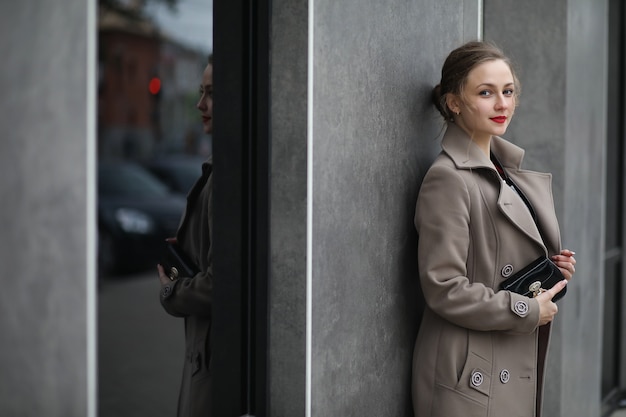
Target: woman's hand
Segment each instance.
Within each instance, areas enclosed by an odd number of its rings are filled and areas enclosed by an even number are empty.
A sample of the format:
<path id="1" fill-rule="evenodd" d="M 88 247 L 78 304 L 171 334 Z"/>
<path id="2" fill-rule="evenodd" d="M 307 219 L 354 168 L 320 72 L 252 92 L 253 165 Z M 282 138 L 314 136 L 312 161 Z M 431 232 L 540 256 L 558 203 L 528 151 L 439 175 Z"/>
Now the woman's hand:
<path id="1" fill-rule="evenodd" d="M 575 272 L 575 267 L 576 261 L 574 257 L 575 252 L 571 251 L 567 249 L 563 249 L 559 255 L 555 255 L 551 257 L 552 260 L 557 266 L 559 268 L 565 279 L 570 280 Z"/>
<path id="2" fill-rule="evenodd" d="M 157 267 L 158 274 L 161 285 L 165 285 L 171 282 L 171 279 L 167 275 L 162 265 L 158 264 Z M 167 243 L 176 244 L 177 242 L 177 238 L 175 237 L 169 237 L 165 239 Z"/>
<path id="3" fill-rule="evenodd" d="M 567 279 L 561 281 L 556 284 L 549 290 L 543 291 L 534 298 L 539 302 L 540 312 L 539 326 L 542 326 L 551 322 L 554 318 L 558 311 L 558 306 L 552 301 L 553 297 L 563 289 L 568 283 Z"/>

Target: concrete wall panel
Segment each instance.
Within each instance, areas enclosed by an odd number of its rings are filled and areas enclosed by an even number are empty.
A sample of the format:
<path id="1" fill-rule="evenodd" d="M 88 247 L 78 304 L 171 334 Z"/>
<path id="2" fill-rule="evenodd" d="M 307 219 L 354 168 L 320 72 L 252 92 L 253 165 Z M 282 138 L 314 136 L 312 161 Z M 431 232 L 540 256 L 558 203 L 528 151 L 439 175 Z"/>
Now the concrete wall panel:
<path id="1" fill-rule="evenodd" d="M 272 142 L 271 183 L 271 251 L 269 301 L 270 332 L 269 337 L 269 416 L 305 416 L 306 287 L 307 175 L 307 115 L 308 1 L 273 0 L 272 4 L 271 59 L 271 138 Z"/>
<path id="2" fill-rule="evenodd" d="M 448 51 L 462 41 L 465 32 L 462 2 L 406 1 L 338 1 L 319 0 L 314 4 L 313 89 L 313 153 L 312 402 L 312 416 L 352 415 L 411 416 L 410 379 L 413 346 L 422 304 L 419 296 L 416 257 L 416 235 L 413 225 L 414 208 L 420 181 L 439 148 L 438 136 L 442 128 L 441 119 L 430 103 L 430 90 L 439 81 L 441 65 Z"/>
<path id="3" fill-rule="evenodd" d="M 26 0 L 18 3 L 2 2 L 0 12 L 3 17 L 3 34 L 0 38 L 0 50 L 5 58 L 0 75 L 0 125 L 2 140 L 0 144 L 0 164 L 3 168 L 0 186 L 4 198 L 2 208 L 2 238 L 0 242 L 0 263 L 3 267 L 0 301 L 0 329 L 2 333 L 0 344 L 0 416 L 87 416 L 89 408 L 89 395 L 95 392 L 88 368 L 88 347 L 93 348 L 88 342 L 88 319 L 87 221 L 88 217 L 87 164 L 88 113 L 87 98 L 88 30 L 95 31 L 95 27 L 89 27 L 89 10 L 94 11 L 92 2 L 67 0 L 62 3 Z"/>
<path id="4" fill-rule="evenodd" d="M 567 23 L 568 30 L 567 53 L 566 119 L 562 219 L 562 231 L 564 243 L 576 246 L 578 261 L 576 279 L 571 288 L 573 297 L 563 306 L 561 351 L 553 356 L 553 360 L 560 362 L 561 375 L 563 382 L 560 394 L 561 416 L 600 416 L 601 391 L 602 333 L 604 289 L 604 212 L 606 204 L 605 178 L 607 130 L 608 42 L 608 1 L 569 0 L 568 4 Z"/>

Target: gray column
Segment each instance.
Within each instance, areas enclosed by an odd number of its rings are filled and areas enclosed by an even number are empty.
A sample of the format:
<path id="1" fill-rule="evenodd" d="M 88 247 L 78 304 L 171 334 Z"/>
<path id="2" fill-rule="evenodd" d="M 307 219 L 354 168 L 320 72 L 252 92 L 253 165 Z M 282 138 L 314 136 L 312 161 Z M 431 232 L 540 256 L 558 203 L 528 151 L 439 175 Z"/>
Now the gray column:
<path id="1" fill-rule="evenodd" d="M 95 213 L 93 193 L 94 167 L 87 162 L 93 160 L 93 122 L 95 114 L 95 1 L 67 0 L 60 2 L 23 1 L 1 2 L 0 9 L 2 19 L 1 54 L 4 58 L 0 75 L 0 137 L 0 164 L 3 168 L 0 184 L 2 197 L 2 238 L 0 242 L 0 264 L 2 268 L 2 289 L 0 293 L 0 370 L 0 416 L 95 416 L 95 292 L 94 241 L 87 239 Z"/>
<path id="2" fill-rule="evenodd" d="M 306 344 L 306 292 L 307 170 L 307 82 L 308 6 L 307 1 L 273 0 L 272 4 L 271 57 L 271 154 L 271 198 L 269 318 L 269 416 L 305 416 Z"/>
<path id="3" fill-rule="evenodd" d="M 548 416 L 600 416 L 600 384 L 603 263 L 604 151 L 606 141 L 607 23 L 607 1 L 566 0 L 521 2 L 514 0 L 485 0 L 484 17 L 485 39 L 496 41 L 513 58 L 518 67 L 522 85 L 522 96 L 514 119 L 506 136 L 526 149 L 525 164 L 527 168 L 552 172 L 554 193 L 564 246 L 577 252 L 577 271 L 568 288 L 568 296 L 559 304 L 560 310 L 554 325 L 546 381 L 544 414 Z"/>
<path id="4" fill-rule="evenodd" d="M 311 4 L 281 0 L 273 2 L 272 66 L 272 258 L 270 300 L 270 408 L 273 415 L 368 415 L 391 416 L 411 415 L 410 378 L 413 347 L 422 307 L 416 265 L 416 235 L 413 224 L 414 207 L 421 178 L 440 148 L 437 139 L 444 126 L 430 102 L 430 91 L 439 79 L 439 69 L 447 53 L 479 26 L 465 16 L 462 2 L 450 4 L 428 1 L 315 1 Z M 306 319 L 307 260 L 310 265 L 309 323 Z M 306 226 L 307 204 L 313 221 L 308 237 Z M 307 199 L 307 179 L 312 182 L 311 197 Z M 310 367 L 305 369 L 308 342 Z M 307 152 L 311 153 L 312 166 L 307 167 Z M 311 245 L 307 259 L 307 236 Z M 305 338 L 308 324 L 311 338 Z M 310 114 L 306 119 L 308 98 Z"/>

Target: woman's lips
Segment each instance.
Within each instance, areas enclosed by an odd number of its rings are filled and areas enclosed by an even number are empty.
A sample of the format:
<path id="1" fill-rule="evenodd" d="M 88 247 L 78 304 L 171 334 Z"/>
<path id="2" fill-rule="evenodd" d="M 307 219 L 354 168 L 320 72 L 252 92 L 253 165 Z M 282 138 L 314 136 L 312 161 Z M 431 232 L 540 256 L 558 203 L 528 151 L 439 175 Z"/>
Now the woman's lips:
<path id="1" fill-rule="evenodd" d="M 490 119 L 491 120 L 497 123 L 502 124 L 506 122 L 507 118 L 506 116 L 498 116 Z"/>

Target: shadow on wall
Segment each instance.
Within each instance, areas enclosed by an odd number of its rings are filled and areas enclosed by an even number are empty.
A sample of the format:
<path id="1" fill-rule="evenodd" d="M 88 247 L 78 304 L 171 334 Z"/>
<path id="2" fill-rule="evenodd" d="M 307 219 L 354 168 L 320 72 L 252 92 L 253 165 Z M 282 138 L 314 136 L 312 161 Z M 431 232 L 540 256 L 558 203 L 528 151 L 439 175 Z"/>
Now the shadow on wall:
<path id="1" fill-rule="evenodd" d="M 432 104 L 431 99 L 431 93 L 433 86 L 429 83 L 424 82 L 415 88 L 414 100 L 410 109 L 411 129 L 413 133 L 407 145 L 409 155 L 406 160 L 409 165 L 407 178 L 412 181 L 404 189 L 404 194 L 401 199 L 402 209 L 401 217 L 406 233 L 406 239 L 401 256 L 401 269 L 405 274 L 401 283 L 402 294 L 400 299 L 401 309 L 406 315 L 408 321 L 406 329 L 409 333 L 407 341 L 411 359 L 415 341 L 424 312 L 425 302 L 419 279 L 419 266 L 417 260 L 418 235 L 414 223 L 415 208 L 420 186 L 428 169 L 440 151 L 440 140 L 445 130 L 445 125 L 441 117 Z M 406 406 L 407 416 L 413 416 L 411 397 L 409 392 Z M 410 390 L 411 384 L 411 364 L 407 363 L 408 379 L 405 386 Z"/>
<path id="2" fill-rule="evenodd" d="M 412 114 L 418 115 L 412 119 L 412 126 L 415 133 L 414 142 L 415 146 L 413 157 L 415 164 L 411 177 L 415 182 L 407 191 L 404 197 L 404 205 L 407 211 L 406 222 L 411 231 L 411 238 L 407 245 L 407 252 L 405 256 L 405 270 L 410 271 L 415 274 L 410 277 L 412 286 L 407 294 L 413 297 L 413 301 L 416 305 L 416 318 L 415 337 L 419 328 L 423 314 L 425 302 L 419 280 L 419 266 L 417 260 L 417 246 L 419 238 L 414 223 L 415 209 L 420 187 L 427 171 L 441 150 L 440 142 L 446 126 L 441 116 L 432 103 L 431 96 L 433 87 L 430 83 L 423 82 L 415 89 L 415 101 L 412 107 Z"/>

